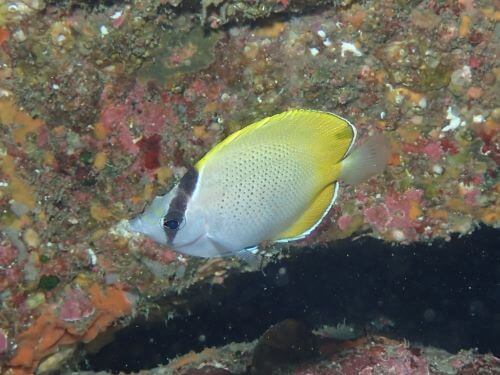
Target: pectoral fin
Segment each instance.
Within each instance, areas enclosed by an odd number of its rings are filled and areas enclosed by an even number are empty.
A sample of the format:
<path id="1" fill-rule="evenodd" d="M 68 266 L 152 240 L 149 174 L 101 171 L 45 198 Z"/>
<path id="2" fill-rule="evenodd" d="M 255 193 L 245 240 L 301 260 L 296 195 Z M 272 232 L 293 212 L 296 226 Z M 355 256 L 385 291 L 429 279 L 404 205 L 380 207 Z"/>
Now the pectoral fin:
<path id="1" fill-rule="evenodd" d="M 255 247 L 246 248 L 241 250 L 235 254 L 237 257 L 243 260 L 247 263 L 253 268 L 261 268 L 263 263 L 263 257 L 258 252 L 258 246 L 253 246 Z"/>

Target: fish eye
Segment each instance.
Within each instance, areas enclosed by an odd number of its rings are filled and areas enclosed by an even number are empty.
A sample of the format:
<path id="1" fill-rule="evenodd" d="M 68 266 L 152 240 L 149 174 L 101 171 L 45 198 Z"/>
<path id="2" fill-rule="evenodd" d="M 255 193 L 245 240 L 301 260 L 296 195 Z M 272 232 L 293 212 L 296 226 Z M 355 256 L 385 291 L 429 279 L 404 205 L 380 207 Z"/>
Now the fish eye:
<path id="1" fill-rule="evenodd" d="M 184 223 L 184 218 L 181 214 L 177 212 L 173 212 L 167 216 L 163 217 L 163 226 L 164 230 L 169 231 L 176 231 L 180 229 Z"/>
<path id="2" fill-rule="evenodd" d="M 165 218 L 163 224 L 164 228 L 167 229 L 172 230 L 176 230 L 179 228 L 180 224 L 178 220 L 174 219 L 169 219 Z"/>

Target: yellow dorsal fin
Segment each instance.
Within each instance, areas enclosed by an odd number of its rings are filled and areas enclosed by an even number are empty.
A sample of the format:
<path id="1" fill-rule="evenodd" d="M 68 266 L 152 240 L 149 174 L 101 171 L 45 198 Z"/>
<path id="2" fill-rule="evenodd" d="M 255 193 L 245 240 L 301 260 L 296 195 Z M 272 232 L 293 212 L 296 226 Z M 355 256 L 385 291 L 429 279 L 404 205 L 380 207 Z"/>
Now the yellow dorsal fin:
<path id="1" fill-rule="evenodd" d="M 288 228 L 277 236 L 275 242 L 287 242 L 300 239 L 305 237 L 317 227 L 328 212 L 333 204 L 336 198 L 338 190 L 338 183 L 333 183 L 324 188 L 299 218 Z"/>
<path id="2" fill-rule="evenodd" d="M 231 134 L 223 140 L 217 144 L 204 155 L 203 158 L 198 161 L 195 165 L 195 169 L 199 171 L 202 167 L 209 159 L 238 138 L 259 128 L 268 122 L 272 117 L 268 117 L 264 119 L 252 124 L 245 127 Z"/>
<path id="3" fill-rule="evenodd" d="M 247 126 L 229 136 L 210 150 L 195 166 L 198 171 L 211 159 L 216 155 L 223 154 L 225 149 L 233 147 L 253 145 L 262 142 L 273 142 L 294 144 L 299 149 L 321 160 L 321 165 L 329 169 L 336 163 L 344 158 L 355 139 L 355 128 L 346 120 L 336 115 L 325 112 L 310 110 L 291 110 L 267 118 Z"/>

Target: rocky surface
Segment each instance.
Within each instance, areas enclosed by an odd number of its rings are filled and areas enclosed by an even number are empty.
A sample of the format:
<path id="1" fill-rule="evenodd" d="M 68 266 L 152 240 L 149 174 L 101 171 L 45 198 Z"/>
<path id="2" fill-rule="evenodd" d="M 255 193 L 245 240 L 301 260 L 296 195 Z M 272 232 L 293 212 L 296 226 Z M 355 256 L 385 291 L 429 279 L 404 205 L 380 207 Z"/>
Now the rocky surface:
<path id="1" fill-rule="evenodd" d="M 400 244 L 470 233 L 478 223 L 499 226 L 498 181 L 500 108 L 495 94 L 499 92 L 498 41 L 498 4 L 494 1 L 370 1 L 358 3 L 330 1 L 202 1 L 200 8 L 187 1 L 133 1 L 128 3 L 24 0 L 12 0 L 0 4 L 0 357 L 2 371 L 13 373 L 48 372 L 70 359 L 78 343 L 89 343 L 111 329 L 128 324 L 134 315 L 155 316 L 155 306 L 161 305 L 161 315 L 187 310 L 196 296 L 182 294 L 190 285 L 223 284 L 228 276 L 251 270 L 235 259 L 189 259 L 128 233 L 122 221 L 136 215 L 154 195 L 165 192 L 183 172 L 224 136 L 254 121 L 289 108 L 311 108 L 335 112 L 353 121 L 363 136 L 381 131 L 391 140 L 393 151 L 387 172 L 355 188 L 346 187 L 330 215 L 311 237 L 293 246 L 291 252 L 363 233 Z M 282 256 L 279 248 L 272 248 L 271 255 Z"/>

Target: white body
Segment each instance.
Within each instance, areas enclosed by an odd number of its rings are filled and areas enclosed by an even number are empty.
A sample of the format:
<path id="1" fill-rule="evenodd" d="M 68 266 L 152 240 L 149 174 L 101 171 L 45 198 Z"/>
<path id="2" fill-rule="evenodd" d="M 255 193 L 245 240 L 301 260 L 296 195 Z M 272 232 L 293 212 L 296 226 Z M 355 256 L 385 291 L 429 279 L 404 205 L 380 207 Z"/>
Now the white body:
<path id="1" fill-rule="evenodd" d="M 204 225 L 205 236 L 186 247 L 177 247 L 178 251 L 200 256 L 224 256 L 233 254 L 243 249 L 256 246 L 265 240 L 274 239 L 276 235 L 290 226 L 297 217 L 310 203 L 310 198 L 316 194 L 313 161 L 307 162 L 308 156 L 306 151 L 299 163 L 293 153 L 297 151 L 285 144 L 270 144 L 266 143 L 246 148 L 231 149 L 224 153 L 224 163 L 207 163 L 200 173 L 197 186 L 187 206 L 186 213 L 186 225 Z M 178 237 L 185 237 L 181 232 Z"/>

